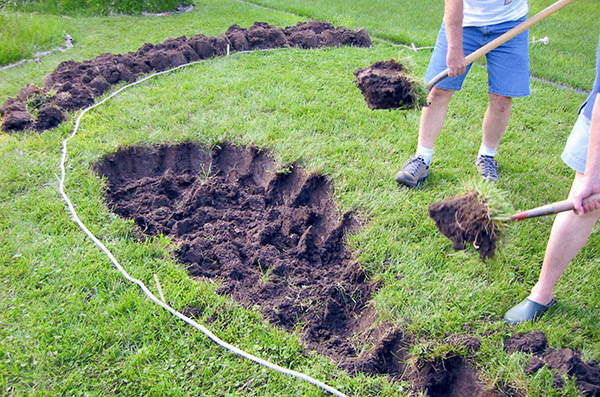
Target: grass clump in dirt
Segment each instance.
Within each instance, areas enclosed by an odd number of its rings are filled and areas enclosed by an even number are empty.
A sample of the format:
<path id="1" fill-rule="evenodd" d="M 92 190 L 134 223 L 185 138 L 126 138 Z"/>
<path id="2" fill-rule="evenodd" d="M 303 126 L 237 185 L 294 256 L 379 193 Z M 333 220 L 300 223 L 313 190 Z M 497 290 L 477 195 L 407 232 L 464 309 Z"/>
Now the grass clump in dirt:
<path id="1" fill-rule="evenodd" d="M 423 83 L 407 74 L 407 68 L 400 63 L 392 59 L 388 61 L 378 61 L 366 68 L 358 68 L 354 73 L 356 77 L 356 83 L 365 98 L 367 104 L 370 109 L 398 109 L 403 110 L 419 108 L 427 105 L 428 94 Z"/>
<path id="2" fill-rule="evenodd" d="M 467 243 L 472 244 L 480 253 L 480 257 L 483 261 L 494 256 L 494 252 L 502 233 L 502 227 L 498 215 L 499 211 L 504 212 L 501 208 L 506 207 L 499 191 L 492 188 L 488 184 L 480 183 L 480 188 L 472 188 L 460 195 L 446 198 L 440 202 L 432 203 L 428 208 L 428 214 L 433 219 L 441 233 L 452 241 L 452 249 L 461 250 L 465 249 Z"/>

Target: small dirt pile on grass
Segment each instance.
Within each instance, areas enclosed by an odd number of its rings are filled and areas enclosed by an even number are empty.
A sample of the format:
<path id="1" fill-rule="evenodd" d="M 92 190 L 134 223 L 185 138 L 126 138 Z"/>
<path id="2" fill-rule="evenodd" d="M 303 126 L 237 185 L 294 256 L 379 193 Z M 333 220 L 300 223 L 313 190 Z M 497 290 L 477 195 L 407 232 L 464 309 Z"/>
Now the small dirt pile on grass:
<path id="1" fill-rule="evenodd" d="M 185 36 L 169 39 L 162 43 L 154 44 L 147 43 L 136 51 L 121 55 L 106 53 L 82 62 L 70 61 L 63 62 L 45 79 L 41 88 L 29 84 L 19 92 L 16 97 L 7 99 L 0 108 L 1 130 L 8 132 L 31 130 L 43 131 L 57 126 L 66 119 L 66 112 L 78 110 L 91 105 L 114 85 L 124 82 L 129 83 L 148 73 L 165 70 L 188 63 L 227 54 L 228 52 L 287 47 L 313 48 L 339 46 L 350 46 L 367 47 L 372 45 L 369 35 L 364 29 L 353 30 L 343 27 L 335 28 L 331 23 L 313 20 L 282 29 L 263 22 L 257 22 L 248 29 L 233 24 L 225 33 L 215 37 L 209 37 L 199 34 L 189 38 Z"/>
<path id="2" fill-rule="evenodd" d="M 440 202 L 431 204 L 428 209 L 429 216 L 433 219 L 440 232 L 452 241 L 452 249 L 461 250 L 466 248 L 466 243 L 472 243 L 479 252 L 482 261 L 493 256 L 497 241 L 498 228 L 491 216 L 491 212 L 484 199 L 474 190 L 458 196 L 448 198 Z"/>
<path id="3" fill-rule="evenodd" d="M 420 86 L 405 75 L 405 67 L 401 64 L 394 60 L 377 62 L 364 69 L 360 68 L 355 71 L 356 80 L 356 84 L 361 91 L 369 108 L 373 110 L 376 109 L 411 109 L 424 106 L 427 95 Z"/>
<path id="4" fill-rule="evenodd" d="M 146 234 L 153 235 L 162 233 L 171 237 L 178 247 L 176 254 L 192 276 L 218 280 L 220 287 L 218 292 L 229 295 L 243 306 L 260 310 L 265 319 L 290 331 L 299 332 L 308 348 L 328 356 L 350 373 L 383 374 L 397 380 L 407 380 L 418 390 L 432 390 L 441 395 L 454 395 L 453 390 L 470 390 L 472 396 L 482 395 L 476 373 L 466 361 L 455 357 L 446 370 L 444 359 L 439 362 L 440 366 L 423 364 L 417 368 L 409 367 L 410 349 L 414 342 L 400 328 L 377 322 L 377 316 L 369 303 L 379 284 L 371 281 L 345 245 L 346 235 L 361 226 L 352 213 L 339 214 L 330 195 L 330 181 L 322 175 L 308 175 L 295 165 L 280 168 L 266 152 L 253 148 L 240 148 L 225 143 L 210 149 L 191 144 L 125 149 L 106 157 L 95 166 L 96 173 L 107 178 L 107 199 L 114 212 L 135 222 Z M 199 315 L 202 308 L 185 308 L 187 313 Z"/>
<path id="5" fill-rule="evenodd" d="M 531 375 L 536 373 L 545 366 L 555 372 L 553 386 L 556 388 L 562 388 L 564 384 L 563 376 L 574 377 L 576 385 L 582 392 L 585 396 L 600 396 L 600 368 L 597 361 L 587 363 L 582 360 L 580 353 L 567 348 L 557 349 L 547 348 L 547 340 L 545 334 L 540 331 L 537 331 L 525 334 L 518 334 L 508 338 L 504 342 L 505 350 L 510 353 L 517 352 L 522 352 L 532 354 L 526 372 Z"/>

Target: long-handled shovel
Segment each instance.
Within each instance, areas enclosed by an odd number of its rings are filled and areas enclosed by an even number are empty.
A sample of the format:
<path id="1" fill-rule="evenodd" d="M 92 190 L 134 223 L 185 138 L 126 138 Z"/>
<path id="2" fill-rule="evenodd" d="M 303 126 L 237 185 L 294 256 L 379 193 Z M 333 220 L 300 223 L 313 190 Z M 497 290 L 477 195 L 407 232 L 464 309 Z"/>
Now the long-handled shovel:
<path id="1" fill-rule="evenodd" d="M 571 210 L 575 209 L 571 200 L 563 200 L 521 212 L 513 215 L 507 218 L 494 218 L 494 220 L 501 221 L 513 221 L 522 220 L 530 218 L 554 214 Z M 590 196 L 583 200 L 584 204 L 589 201 L 594 200 L 600 200 L 600 193 L 597 193 Z"/>
<path id="2" fill-rule="evenodd" d="M 553 4 L 497 38 L 465 57 L 466 65 L 470 64 L 481 57 L 529 28 L 562 8 L 575 0 L 559 0 Z M 431 80 L 426 87 L 429 92 L 435 85 L 448 76 L 448 69 L 446 69 Z"/>
<path id="3" fill-rule="evenodd" d="M 574 209 L 571 200 L 564 200 L 518 213 L 508 217 L 493 217 L 487 201 L 474 191 L 470 191 L 461 195 L 447 198 L 442 201 L 431 204 L 428 209 L 429 216 L 433 219 L 439 231 L 453 242 L 453 248 L 457 250 L 466 248 L 466 243 L 473 243 L 479 251 L 482 260 L 493 256 L 499 232 L 499 222 L 521 220 L 541 216 L 555 214 Z M 591 200 L 600 200 L 600 192 L 585 199 L 584 204 Z"/>

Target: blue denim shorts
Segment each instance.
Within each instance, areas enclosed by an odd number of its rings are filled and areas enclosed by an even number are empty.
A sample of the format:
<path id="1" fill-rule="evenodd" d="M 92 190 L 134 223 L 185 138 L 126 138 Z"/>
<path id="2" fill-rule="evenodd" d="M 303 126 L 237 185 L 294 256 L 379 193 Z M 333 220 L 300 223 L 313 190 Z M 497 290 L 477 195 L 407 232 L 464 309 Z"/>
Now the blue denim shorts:
<path id="1" fill-rule="evenodd" d="M 581 112 L 571 131 L 561 157 L 566 164 L 577 172 L 584 173 L 587 159 L 589 143 L 591 120 L 584 116 Z"/>
<path id="2" fill-rule="evenodd" d="M 487 61 L 489 93 L 510 97 L 522 97 L 530 95 L 530 85 L 528 43 L 529 38 L 528 31 L 525 31 L 485 55 Z M 518 20 L 482 27 L 463 27 L 463 45 L 465 57 L 524 21 L 526 16 Z M 427 71 L 425 81 L 429 82 L 437 75 L 447 69 L 446 58 L 448 46 L 444 22 L 442 23 Z M 438 83 L 436 87 L 451 90 L 460 90 L 471 65 L 469 65 L 465 73 L 459 76 L 445 79 Z"/>

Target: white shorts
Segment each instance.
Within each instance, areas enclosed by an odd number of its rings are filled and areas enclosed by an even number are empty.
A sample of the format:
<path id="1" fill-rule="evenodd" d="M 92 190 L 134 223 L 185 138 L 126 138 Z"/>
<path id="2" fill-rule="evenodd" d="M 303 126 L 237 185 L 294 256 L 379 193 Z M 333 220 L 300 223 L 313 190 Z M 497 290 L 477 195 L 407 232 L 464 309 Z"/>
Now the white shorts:
<path id="1" fill-rule="evenodd" d="M 584 173 L 587 159 L 589 143 L 591 120 L 584 116 L 581 112 L 571 131 L 561 157 L 566 164 L 577 172 Z"/>

